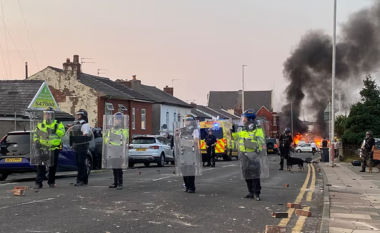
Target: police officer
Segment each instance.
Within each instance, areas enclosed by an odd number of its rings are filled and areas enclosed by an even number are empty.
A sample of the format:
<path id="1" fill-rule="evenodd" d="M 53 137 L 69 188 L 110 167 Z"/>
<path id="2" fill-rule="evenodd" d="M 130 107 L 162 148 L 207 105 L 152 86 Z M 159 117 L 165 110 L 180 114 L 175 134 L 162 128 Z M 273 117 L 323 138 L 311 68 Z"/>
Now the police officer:
<path id="1" fill-rule="evenodd" d="M 207 162 L 208 162 L 206 166 L 216 167 L 215 166 L 215 146 L 217 141 L 215 136 L 213 134 L 213 129 L 211 128 L 209 129 L 208 130 L 208 134 L 205 139 L 207 154 Z M 212 165 L 211 163 L 212 160 Z"/>
<path id="2" fill-rule="evenodd" d="M 78 170 L 76 184 L 73 186 L 83 186 L 88 184 L 88 175 L 87 171 L 86 162 L 87 153 L 89 149 L 89 143 L 92 139 L 92 132 L 90 127 L 88 123 L 88 118 L 87 111 L 83 109 L 79 109 L 76 113 L 76 121 L 75 119 L 74 124 L 70 129 L 72 133 L 70 139 L 70 143 L 76 153 L 76 155 Z"/>
<path id="3" fill-rule="evenodd" d="M 246 110 L 242 115 L 243 125 L 241 130 L 233 134 L 234 139 L 238 138 L 239 154 L 239 159 L 241 163 L 242 172 L 246 182 L 249 193 L 245 198 L 253 198 L 258 201 L 260 200 L 261 188 L 261 183 L 260 179 L 261 173 L 261 164 L 259 156 L 263 151 L 263 147 L 265 144 L 265 139 L 264 133 L 261 127 L 257 124 L 256 120 L 256 114 L 254 110 Z M 245 141 L 255 144 L 257 146 L 256 149 L 249 147 L 245 146 Z M 248 158 L 255 153 L 256 159 Z"/>
<path id="4" fill-rule="evenodd" d="M 365 172 L 365 169 L 368 164 L 372 163 L 373 155 L 375 148 L 375 138 L 374 140 L 372 131 L 367 131 L 366 133 L 366 137 L 364 146 L 362 147 L 363 155 L 363 161 L 362 170 L 359 172 Z"/>
<path id="5" fill-rule="evenodd" d="M 183 138 L 187 140 L 196 142 L 199 138 L 199 132 L 198 128 L 194 119 L 191 115 L 187 115 L 184 117 L 185 127 L 181 128 L 179 132 L 179 138 Z M 192 193 L 194 193 L 196 189 L 195 184 L 196 165 L 191 165 L 185 164 L 187 165 L 176 164 L 176 166 L 178 166 L 182 173 L 185 186 L 185 192 Z M 194 146 L 194 151 L 197 151 L 196 152 L 200 150 L 199 146 L 196 143 Z M 186 155 L 176 155 L 179 156 L 189 156 L 189 154 L 184 154 Z M 191 158 L 190 160 L 196 161 L 197 158 Z M 196 153 L 194 154 L 190 154 L 196 156 L 198 154 Z"/>
<path id="6" fill-rule="evenodd" d="M 44 147 L 51 152 L 48 155 L 53 157 L 48 159 L 53 161 L 51 161 L 53 166 L 49 166 L 48 183 L 50 188 L 55 188 L 55 178 L 56 170 L 58 162 L 59 153 L 62 147 L 62 143 L 61 139 L 65 133 L 65 129 L 63 124 L 54 119 L 55 113 L 53 107 L 47 107 L 43 112 L 43 118 L 42 122 L 38 123 L 35 133 L 33 137 L 34 142 L 39 145 L 39 150 Z M 35 189 L 40 189 L 44 186 L 42 184 L 46 174 L 46 165 L 42 164 L 40 160 L 38 167 L 37 168 L 37 176 L 35 182 Z M 45 134 L 45 137 L 38 135 L 42 135 Z M 40 150 L 39 154 L 43 153 Z"/>
<path id="7" fill-rule="evenodd" d="M 113 115 L 114 127 L 108 131 L 107 135 L 105 135 L 104 140 L 108 147 L 107 153 L 126 153 L 121 155 L 121 157 L 113 159 L 108 159 L 107 164 L 114 168 L 113 169 L 114 180 L 113 184 L 108 187 L 110 188 L 117 188 L 117 190 L 122 190 L 123 186 L 123 172 L 122 167 L 124 167 L 127 161 L 128 157 L 127 155 L 128 151 L 127 144 L 129 141 L 129 130 L 125 127 L 124 120 L 124 115 L 119 112 Z M 118 140 L 112 140 L 113 137 L 118 138 Z M 112 156 L 115 157 L 117 156 Z"/>
<path id="8" fill-rule="evenodd" d="M 287 160 L 289 156 L 291 145 L 293 142 L 293 140 L 291 136 L 291 130 L 290 128 L 286 128 L 284 131 L 284 132 L 280 137 L 279 141 L 280 145 L 280 157 L 281 155 L 280 162 L 280 169 L 278 170 L 283 170 L 284 163 L 284 159 L 286 159 Z"/>

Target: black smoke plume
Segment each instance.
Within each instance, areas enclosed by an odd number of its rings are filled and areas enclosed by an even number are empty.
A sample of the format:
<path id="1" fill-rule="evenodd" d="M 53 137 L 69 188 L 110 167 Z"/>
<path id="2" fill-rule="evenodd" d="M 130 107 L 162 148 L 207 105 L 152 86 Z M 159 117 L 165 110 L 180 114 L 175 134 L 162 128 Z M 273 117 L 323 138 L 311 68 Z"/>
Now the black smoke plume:
<path id="1" fill-rule="evenodd" d="M 319 135 L 328 137 L 328 129 L 327 124 L 324 120 L 324 112 L 331 97 L 332 48 L 332 37 L 320 31 L 311 31 L 303 36 L 298 46 L 284 64 L 284 77 L 291 82 L 285 90 L 287 102 L 282 108 L 282 113 L 281 128 L 291 127 L 291 108 L 290 103 L 293 102 L 293 121 L 294 133 L 305 133 L 307 128 L 300 119 L 302 107 L 307 115 L 313 115 L 315 119 L 314 132 Z M 380 66 L 380 1 L 376 1 L 370 8 L 361 10 L 350 16 L 349 20 L 342 26 L 342 30 L 337 33 L 336 60 L 335 107 L 337 112 L 339 93 L 341 93 L 342 108 L 347 110 L 352 102 L 349 97 L 358 89 L 362 87 L 362 81 L 366 74 L 376 71 Z"/>

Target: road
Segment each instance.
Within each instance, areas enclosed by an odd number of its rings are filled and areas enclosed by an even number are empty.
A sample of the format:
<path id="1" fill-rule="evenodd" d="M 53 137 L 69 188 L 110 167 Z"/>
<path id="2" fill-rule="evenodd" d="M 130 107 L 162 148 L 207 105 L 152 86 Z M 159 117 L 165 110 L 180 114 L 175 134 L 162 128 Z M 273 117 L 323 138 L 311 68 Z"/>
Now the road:
<path id="1" fill-rule="evenodd" d="M 261 201 L 243 198 L 247 193 L 246 184 L 241 179 L 238 166 L 238 161 L 217 161 L 217 168 L 205 168 L 202 177 L 196 177 L 196 183 L 197 189 L 195 194 L 183 193 L 182 178 L 174 175 L 174 166 L 160 167 L 137 167 L 124 172 L 124 189 L 120 191 L 107 188 L 112 182 L 112 171 L 99 172 L 91 174 L 88 187 L 73 187 L 75 177 L 67 175 L 57 178 L 57 188 L 47 188 L 46 182 L 43 189 L 38 192 L 29 189 L 24 196 L 13 196 L 12 190 L 14 186 L 28 186 L 32 188 L 34 184 L 32 177 L 22 176 L 10 176 L 7 181 L 0 182 L 0 211 L 1 219 L 0 232 L 15 233 L 31 232 L 74 233 L 88 233 L 155 232 L 159 233 L 184 232 L 265 232 L 265 225 L 279 225 L 286 226 L 288 232 L 318 232 L 323 202 L 321 189 L 323 181 L 313 165 L 305 165 L 305 171 L 299 172 L 295 165 L 293 172 L 278 170 L 279 156 L 270 154 L 270 178 L 262 179 L 262 188 Z M 314 216 L 307 218 L 297 216 L 285 206 L 289 203 L 300 202 L 308 207 Z M 289 212 L 289 218 L 272 218 L 270 213 L 275 212 Z M 311 154 L 295 154 L 294 156 L 303 158 L 311 157 Z M 289 183 L 289 188 L 283 185 Z"/>

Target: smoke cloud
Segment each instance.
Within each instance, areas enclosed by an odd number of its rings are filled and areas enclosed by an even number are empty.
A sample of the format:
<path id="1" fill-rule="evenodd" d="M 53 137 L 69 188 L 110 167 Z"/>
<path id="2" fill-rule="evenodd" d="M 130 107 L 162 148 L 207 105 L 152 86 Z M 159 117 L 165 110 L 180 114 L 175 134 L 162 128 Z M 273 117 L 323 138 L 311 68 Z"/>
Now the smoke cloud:
<path id="1" fill-rule="evenodd" d="M 300 119 L 301 112 L 302 110 L 314 116 L 316 124 L 314 130 L 318 135 L 328 137 L 328 128 L 327 124 L 324 120 L 324 112 L 331 97 L 332 46 L 332 37 L 321 31 L 315 30 L 307 33 L 302 37 L 300 42 L 289 58 L 284 62 L 284 77 L 290 82 L 285 91 L 287 102 L 282 108 L 283 113 L 280 125 L 283 128 L 291 126 L 291 101 L 293 109 L 293 123 L 294 133 L 303 133 L 307 132 L 307 128 Z M 341 99 L 343 109 L 348 109 L 351 103 L 350 97 L 354 91 L 361 87 L 363 78 L 368 74 L 377 70 L 380 66 L 380 1 L 376 1 L 370 8 L 362 10 L 350 16 L 349 20 L 343 25 L 342 30 L 338 34 L 336 49 L 336 74 L 335 93 L 334 95 L 337 111 L 339 94 Z"/>

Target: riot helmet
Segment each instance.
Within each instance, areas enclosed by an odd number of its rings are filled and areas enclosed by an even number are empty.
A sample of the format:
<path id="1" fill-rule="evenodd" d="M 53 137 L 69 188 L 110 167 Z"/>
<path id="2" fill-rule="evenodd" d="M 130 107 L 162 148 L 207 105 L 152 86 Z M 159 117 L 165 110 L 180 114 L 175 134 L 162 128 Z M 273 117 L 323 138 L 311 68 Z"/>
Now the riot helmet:
<path id="1" fill-rule="evenodd" d="M 213 129 L 211 128 L 208 129 L 208 134 L 211 135 L 213 134 Z"/>
<path id="2" fill-rule="evenodd" d="M 372 137 L 373 136 L 373 132 L 371 131 L 367 131 L 366 133 L 366 137 Z"/>
<path id="3" fill-rule="evenodd" d="M 246 124 L 254 122 L 256 118 L 256 114 L 254 110 L 248 109 L 250 110 L 246 110 L 242 115 L 242 120 L 241 118 L 243 125 L 247 125 Z"/>
<path id="4" fill-rule="evenodd" d="M 51 107 L 47 107 L 43 112 L 44 117 L 43 115 L 43 117 L 47 124 L 51 124 L 55 119 L 55 113 L 53 108 Z"/>
<path id="5" fill-rule="evenodd" d="M 185 126 L 191 126 L 191 124 L 194 120 L 194 118 L 190 115 L 186 115 L 185 117 L 184 115 L 184 119 L 185 123 L 184 121 Z"/>
<path id="6" fill-rule="evenodd" d="M 291 129 L 290 128 L 286 128 L 284 131 L 285 134 L 287 134 L 291 133 Z"/>
<path id="7" fill-rule="evenodd" d="M 84 122 L 88 123 L 88 120 L 87 111 L 83 109 L 79 109 L 75 114 L 76 114 L 75 118 L 76 122 L 80 122 L 83 123 L 80 121 L 86 121 Z"/>
<path id="8" fill-rule="evenodd" d="M 116 127 L 120 127 L 123 126 L 124 120 L 124 114 L 120 113 L 122 112 L 118 112 L 114 114 L 113 117 L 114 118 L 113 121 L 114 124 L 112 124 Z"/>

